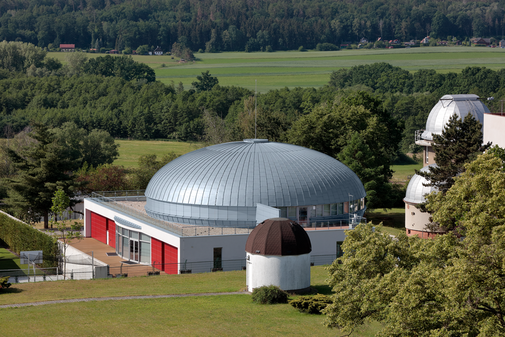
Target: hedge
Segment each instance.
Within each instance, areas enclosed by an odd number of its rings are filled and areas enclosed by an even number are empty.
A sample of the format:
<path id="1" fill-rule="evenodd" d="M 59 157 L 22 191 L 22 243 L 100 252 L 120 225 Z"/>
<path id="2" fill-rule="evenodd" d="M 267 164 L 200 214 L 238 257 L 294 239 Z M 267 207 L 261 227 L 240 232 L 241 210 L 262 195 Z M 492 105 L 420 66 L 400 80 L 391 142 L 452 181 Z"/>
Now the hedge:
<path id="1" fill-rule="evenodd" d="M 9 246 L 11 250 L 18 254 L 22 251 L 43 250 L 43 262 L 42 267 L 53 267 L 57 266 L 58 246 L 56 240 L 47 234 L 43 233 L 24 223 L 13 219 L 3 212 L 0 212 L 0 239 L 4 241 Z"/>

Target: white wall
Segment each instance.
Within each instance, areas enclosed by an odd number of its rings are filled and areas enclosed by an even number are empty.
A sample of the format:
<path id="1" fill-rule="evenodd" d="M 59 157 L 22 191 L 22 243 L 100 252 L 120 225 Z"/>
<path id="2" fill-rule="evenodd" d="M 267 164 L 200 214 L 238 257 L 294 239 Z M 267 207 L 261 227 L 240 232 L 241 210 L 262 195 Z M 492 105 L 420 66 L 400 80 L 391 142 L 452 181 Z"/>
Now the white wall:
<path id="1" fill-rule="evenodd" d="M 187 269 L 191 269 L 193 273 L 200 272 L 208 272 L 213 267 L 209 263 L 213 263 L 213 258 L 214 248 L 222 247 L 222 251 L 223 271 L 238 270 L 245 266 L 245 245 L 249 234 L 235 234 L 237 235 L 206 236 L 181 237 L 180 250 L 180 263 L 184 263 L 187 261 L 188 266 Z M 196 262 L 207 262 L 207 263 L 194 263 Z"/>
<path id="2" fill-rule="evenodd" d="M 484 143 L 491 141 L 493 145 L 497 145 L 505 149 L 505 115 L 501 115 L 486 113 L 484 116 L 483 137 Z"/>
<path id="3" fill-rule="evenodd" d="M 263 286 L 275 285 L 279 287 L 283 290 L 300 290 L 310 287 L 310 254 L 306 254 L 293 256 L 267 256 L 247 253 L 247 270 L 246 274 L 247 290 L 251 291 L 256 288 Z"/>

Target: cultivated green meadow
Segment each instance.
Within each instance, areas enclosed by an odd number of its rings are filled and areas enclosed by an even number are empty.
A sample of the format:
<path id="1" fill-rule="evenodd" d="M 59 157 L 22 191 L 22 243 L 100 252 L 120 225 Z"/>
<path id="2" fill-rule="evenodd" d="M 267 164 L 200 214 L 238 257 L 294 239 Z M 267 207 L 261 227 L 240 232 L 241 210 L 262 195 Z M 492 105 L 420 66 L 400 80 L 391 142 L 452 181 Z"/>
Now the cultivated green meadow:
<path id="1" fill-rule="evenodd" d="M 183 82 L 185 89 L 189 89 L 198 75 L 207 70 L 219 79 L 220 86 L 239 86 L 254 90 L 256 80 L 258 92 L 265 92 L 272 89 L 303 87 L 321 87 L 328 83 L 331 72 L 337 69 L 378 62 L 386 62 L 410 71 L 416 71 L 420 69 L 434 69 L 442 73 L 451 72 L 459 72 L 467 66 L 483 66 L 495 70 L 503 68 L 505 64 L 505 49 L 498 48 L 470 47 L 456 46 L 458 47 L 429 47 L 390 49 L 369 49 L 330 51 L 311 51 L 301 52 L 297 51 L 261 52 L 248 53 L 242 52 L 202 53 L 195 53 L 196 61 L 181 63 L 178 58 L 169 55 L 155 56 L 132 56 L 137 61 L 145 63 L 154 68 L 158 80 L 167 84 Z M 65 61 L 65 53 L 49 53 L 49 56 Z M 103 56 L 105 54 L 88 54 L 89 57 Z"/>
<path id="2" fill-rule="evenodd" d="M 138 159 L 143 155 L 152 154 L 156 154 L 159 160 L 164 155 L 170 152 L 174 152 L 179 155 L 182 155 L 200 148 L 204 145 L 200 143 L 179 142 L 173 141 L 157 141 L 121 140 L 114 141 L 119 145 L 119 158 L 114 161 L 113 165 L 121 165 L 127 167 L 138 167 Z"/>

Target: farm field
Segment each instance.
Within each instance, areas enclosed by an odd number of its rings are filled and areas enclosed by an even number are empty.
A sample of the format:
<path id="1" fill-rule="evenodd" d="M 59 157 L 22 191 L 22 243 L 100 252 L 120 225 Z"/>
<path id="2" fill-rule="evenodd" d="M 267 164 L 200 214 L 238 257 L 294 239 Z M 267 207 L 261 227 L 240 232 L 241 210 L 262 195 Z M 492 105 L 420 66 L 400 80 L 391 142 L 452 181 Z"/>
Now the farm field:
<path id="1" fill-rule="evenodd" d="M 181 155 L 203 147 L 203 144 L 199 143 L 194 143 L 170 141 L 148 141 L 126 140 L 116 140 L 115 142 L 120 145 L 118 150 L 119 152 L 119 158 L 114 161 L 113 165 L 121 165 L 127 167 L 138 167 L 138 160 L 140 156 L 150 154 L 156 154 L 159 160 L 163 155 L 172 151 L 179 155 Z"/>
<path id="2" fill-rule="evenodd" d="M 137 61 L 145 63 L 154 68 L 158 80 L 166 84 L 182 82 L 185 88 L 189 89 L 198 75 L 207 70 L 219 79 L 220 86 L 239 86 L 254 90 L 256 79 L 258 92 L 265 92 L 272 89 L 302 87 L 320 87 L 328 83 L 331 72 L 337 69 L 378 62 L 387 62 L 410 71 L 416 71 L 420 69 L 434 69 L 442 73 L 451 72 L 459 72 L 467 66 L 483 66 L 495 70 L 503 68 L 505 64 L 505 50 L 500 48 L 460 47 L 429 47 L 393 49 L 370 49 L 331 51 L 324 52 L 314 51 L 301 52 L 297 51 L 282 51 L 270 53 L 262 52 L 249 53 L 241 52 L 227 52 L 210 54 L 204 53 L 195 53 L 196 62 L 179 63 L 177 58 L 172 59 L 171 55 L 155 56 L 132 56 Z M 49 53 L 49 56 L 65 61 L 65 53 Z M 89 57 L 103 56 L 105 54 L 88 54 Z"/>
<path id="3" fill-rule="evenodd" d="M 168 335 L 180 335 L 267 336 L 280 335 L 306 336 L 310 335 L 327 336 L 339 335 L 336 330 L 327 329 L 323 326 L 324 316 L 301 314 L 288 304 L 268 305 L 253 304 L 249 295 L 219 295 L 213 296 L 149 299 L 51 304 L 47 305 L 0 309 L 2 316 L 2 331 L 9 335 L 19 335 L 22 329 L 25 336 L 57 335 L 62 336 L 79 336 L 102 335 L 112 336 L 135 335 L 163 336 Z M 64 281 L 13 285 L 14 289 L 0 296 L 0 304 L 42 301 L 46 299 L 60 299 L 148 294 L 173 294 L 238 291 L 245 287 L 245 271 L 181 275 L 168 275 L 119 279 L 80 281 Z M 330 290 L 325 284 L 327 274 L 323 266 L 311 267 L 311 284 L 326 293 Z M 376 322 L 361 331 L 357 331 L 356 336 L 373 336 L 380 326 Z"/>

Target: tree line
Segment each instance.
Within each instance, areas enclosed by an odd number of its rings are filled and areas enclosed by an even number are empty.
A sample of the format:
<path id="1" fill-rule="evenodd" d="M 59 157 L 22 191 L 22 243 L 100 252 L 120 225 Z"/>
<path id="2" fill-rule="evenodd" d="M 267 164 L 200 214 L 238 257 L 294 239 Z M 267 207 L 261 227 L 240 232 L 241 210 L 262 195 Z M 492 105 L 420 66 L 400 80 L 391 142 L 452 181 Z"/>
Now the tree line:
<path id="1" fill-rule="evenodd" d="M 488 0 L 480 1 L 410 1 L 370 0 L 357 2 L 321 0 L 282 0 L 274 3 L 267 1 L 220 1 L 206 0 L 195 2 L 184 0 L 153 0 L 149 1 L 131 0 L 13 0 L 0 2 L 0 40 L 29 42 L 41 47 L 58 47 L 60 43 L 74 43 L 78 48 L 135 49 L 144 45 L 169 51 L 175 42 L 194 51 L 203 50 L 208 52 L 229 51 L 253 51 L 294 50 L 302 46 L 313 49 L 319 44 L 338 44 L 359 41 L 362 37 L 374 42 L 380 37 L 385 40 L 400 39 L 404 41 L 415 39 L 419 40 L 428 35 L 437 38 L 447 39 L 454 37 L 463 40 L 478 36 L 501 38 L 505 35 L 505 21 L 504 2 Z"/>
<path id="2" fill-rule="evenodd" d="M 175 139 L 185 141 L 199 141 L 213 144 L 255 137 L 255 123 L 258 131 L 257 137 L 309 147 L 339 159 L 354 170 L 363 182 L 368 194 L 367 207 L 390 207 L 401 201 L 403 192 L 390 184 L 392 160 L 401 152 L 415 152 L 414 131 L 424 128 L 429 111 L 443 94 L 475 93 L 483 97 L 494 95 L 497 100 L 489 102 L 496 105 L 503 96 L 502 72 L 478 67 L 468 67 L 460 73 L 439 74 L 432 70 L 422 70 L 412 74 L 400 68 L 381 63 L 338 70 L 333 73 L 327 86 L 319 88 L 286 88 L 257 95 L 245 88 L 219 86 L 219 80 L 207 71 L 198 76 L 189 89 L 176 84 L 166 85 L 155 80 L 150 68 L 127 57 L 99 57 L 89 61 L 83 53 L 71 53 L 67 64 L 63 67 L 59 61 L 39 57 L 28 59 L 19 66 L 8 66 L 15 61 L 0 53 L 0 61 L 4 68 L 0 70 L 0 132 L 1 137 L 9 139 L 32 123 L 44 124 L 52 128 L 73 128 L 88 133 L 102 131 L 114 138 L 145 139 Z M 40 53 L 41 48 L 17 42 L 1 42 L 0 48 L 8 49 L 16 44 L 20 55 L 33 55 L 31 48 Z M 136 183 L 123 186 L 144 186 Z M 146 180 L 139 176 L 136 181 Z"/>

